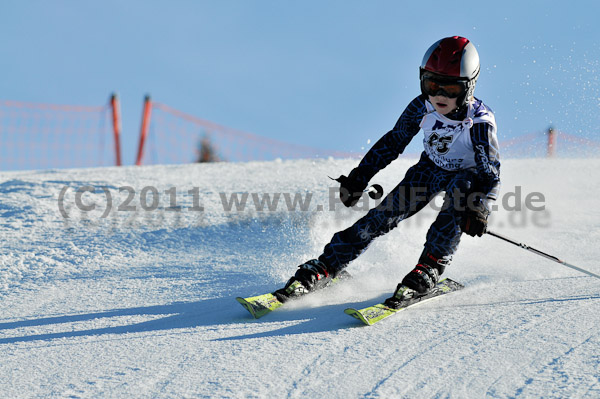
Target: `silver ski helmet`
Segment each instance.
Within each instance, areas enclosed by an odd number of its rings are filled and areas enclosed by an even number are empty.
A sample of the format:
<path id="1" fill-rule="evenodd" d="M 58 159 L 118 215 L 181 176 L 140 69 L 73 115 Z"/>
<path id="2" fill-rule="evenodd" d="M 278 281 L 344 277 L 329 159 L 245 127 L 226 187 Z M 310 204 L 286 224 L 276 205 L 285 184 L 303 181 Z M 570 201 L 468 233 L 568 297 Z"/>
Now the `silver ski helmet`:
<path id="1" fill-rule="evenodd" d="M 420 70 L 421 91 L 425 96 L 440 94 L 457 98 L 457 106 L 462 107 L 473 95 L 477 79 L 480 72 L 480 64 L 478 52 L 475 47 L 468 39 L 458 36 L 454 36 L 441 39 L 432 45 L 424 55 Z"/>

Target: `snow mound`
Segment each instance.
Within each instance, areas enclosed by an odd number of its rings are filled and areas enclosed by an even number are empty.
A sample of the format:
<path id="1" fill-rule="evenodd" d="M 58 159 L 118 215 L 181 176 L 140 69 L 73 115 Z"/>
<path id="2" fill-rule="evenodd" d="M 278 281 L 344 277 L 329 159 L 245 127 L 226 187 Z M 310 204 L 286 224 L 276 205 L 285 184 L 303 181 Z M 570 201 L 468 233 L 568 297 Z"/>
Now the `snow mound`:
<path id="1" fill-rule="evenodd" d="M 4 397 L 359 397 L 600 397 L 600 292 L 597 279 L 591 278 L 489 236 L 478 239 L 465 237 L 447 275 L 465 284 L 467 289 L 438 301 L 418 306 L 373 327 L 362 327 L 342 309 L 370 304 L 387 297 L 420 254 L 427 229 L 435 216 L 435 204 L 377 241 L 347 269 L 355 279 L 292 303 L 256 322 L 233 298 L 269 292 L 281 285 L 303 261 L 318 256 L 331 235 L 361 217 L 375 201 L 367 201 L 354 211 L 337 204 L 337 185 L 327 177 L 348 173 L 357 160 L 287 161 L 15 172 L 0 172 L 0 353 L 1 391 Z M 600 208 L 600 160 L 590 159 L 504 160 L 502 195 L 489 228 L 599 274 Z M 389 191 L 398 183 L 413 160 L 397 160 L 373 179 Z"/>

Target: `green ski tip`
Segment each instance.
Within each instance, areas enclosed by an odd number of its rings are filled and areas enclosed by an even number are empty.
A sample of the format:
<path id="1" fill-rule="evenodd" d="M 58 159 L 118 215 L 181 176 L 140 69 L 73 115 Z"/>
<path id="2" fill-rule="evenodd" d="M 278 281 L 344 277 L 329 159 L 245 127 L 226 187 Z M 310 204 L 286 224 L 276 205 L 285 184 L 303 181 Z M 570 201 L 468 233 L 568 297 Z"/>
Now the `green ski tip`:
<path id="1" fill-rule="evenodd" d="M 269 294 L 265 294 L 253 297 L 245 298 L 237 297 L 236 299 L 243 307 L 247 309 L 252 316 L 257 319 L 262 317 L 283 305 L 272 293 L 267 293 Z"/>

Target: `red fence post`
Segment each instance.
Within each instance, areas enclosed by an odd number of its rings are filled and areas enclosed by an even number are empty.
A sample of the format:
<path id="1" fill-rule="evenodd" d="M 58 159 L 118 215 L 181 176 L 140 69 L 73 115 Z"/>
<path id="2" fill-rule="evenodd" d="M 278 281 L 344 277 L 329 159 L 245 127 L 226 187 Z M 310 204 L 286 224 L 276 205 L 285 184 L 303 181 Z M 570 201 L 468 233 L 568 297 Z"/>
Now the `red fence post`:
<path id="1" fill-rule="evenodd" d="M 147 139 L 151 114 L 151 107 L 152 105 L 150 96 L 146 94 L 144 101 L 144 105 L 143 109 L 142 120 L 138 150 L 136 161 L 136 165 L 140 167 L 143 157 L 143 153 L 146 139 Z"/>
<path id="2" fill-rule="evenodd" d="M 550 157 L 554 157 L 556 152 L 556 134 L 553 128 L 551 127 L 550 127 L 547 132 L 548 136 L 548 141 L 547 156 Z"/>
<path id="3" fill-rule="evenodd" d="M 111 97 L 111 102 L 113 127 L 115 150 L 115 160 L 116 166 L 122 166 L 121 153 L 120 139 L 121 133 L 121 120 L 120 105 L 117 94 L 113 93 Z"/>

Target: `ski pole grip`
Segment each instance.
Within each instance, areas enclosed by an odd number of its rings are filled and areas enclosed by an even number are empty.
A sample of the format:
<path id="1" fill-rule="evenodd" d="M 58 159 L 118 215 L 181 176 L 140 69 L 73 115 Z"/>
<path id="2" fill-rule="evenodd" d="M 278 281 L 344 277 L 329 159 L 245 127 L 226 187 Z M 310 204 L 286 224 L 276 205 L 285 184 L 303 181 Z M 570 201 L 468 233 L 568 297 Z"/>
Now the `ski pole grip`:
<path id="1" fill-rule="evenodd" d="M 383 197 L 384 191 L 381 185 L 377 184 L 373 184 L 363 192 L 367 192 L 370 198 L 376 200 L 377 200 Z M 341 183 L 346 179 L 346 176 L 342 175 L 338 178 L 334 178 L 330 176 L 328 176 L 330 179 L 338 182 Z"/>
<path id="2" fill-rule="evenodd" d="M 384 191 L 381 185 L 377 184 L 373 184 L 373 185 L 369 187 L 366 191 L 367 191 L 370 198 L 376 200 L 380 199 L 383 195 Z"/>

